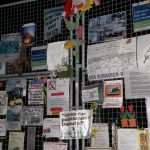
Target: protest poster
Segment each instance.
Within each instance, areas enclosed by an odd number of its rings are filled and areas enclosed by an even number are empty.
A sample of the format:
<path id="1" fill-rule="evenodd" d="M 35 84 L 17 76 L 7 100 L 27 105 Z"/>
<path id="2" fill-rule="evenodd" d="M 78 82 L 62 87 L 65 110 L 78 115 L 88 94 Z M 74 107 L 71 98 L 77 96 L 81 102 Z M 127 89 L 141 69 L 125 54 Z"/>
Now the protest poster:
<path id="1" fill-rule="evenodd" d="M 24 106 L 22 110 L 21 119 L 21 124 L 25 126 L 28 125 L 39 126 L 43 125 L 43 107 L 41 106 Z"/>
<path id="2" fill-rule="evenodd" d="M 68 144 L 63 142 L 44 142 L 44 150 L 67 150 L 68 146 Z"/>
<path id="3" fill-rule="evenodd" d="M 7 80 L 6 85 L 6 90 L 9 98 L 24 98 L 22 97 L 26 96 L 26 88 L 27 82 L 26 84 L 26 79 L 25 79 L 19 78 L 21 79 L 11 79 Z"/>
<path id="4" fill-rule="evenodd" d="M 35 148 L 35 137 L 36 131 L 36 127 L 28 127 L 27 136 L 27 150 L 34 150 Z"/>
<path id="5" fill-rule="evenodd" d="M 106 123 L 93 123 L 92 129 L 93 128 L 94 128 L 98 130 L 97 135 L 96 133 L 96 137 L 92 137 L 91 140 L 91 147 L 96 148 L 102 148 L 106 149 L 104 148 L 109 148 L 109 131 L 108 124 Z"/>
<path id="6" fill-rule="evenodd" d="M 7 93 L 6 91 L 0 91 L 0 115 L 6 115 L 7 109 L 8 98 Z"/>
<path id="7" fill-rule="evenodd" d="M 43 136 L 47 137 L 45 138 L 56 137 L 60 137 L 60 119 L 58 118 L 45 118 L 43 124 Z"/>
<path id="8" fill-rule="evenodd" d="M 93 111 L 91 110 L 75 110 L 73 111 L 66 111 L 60 112 L 60 139 L 76 139 L 89 138 L 91 134 L 92 123 L 93 121 Z"/>
<path id="9" fill-rule="evenodd" d="M 96 84 L 98 85 L 83 86 L 82 89 L 82 102 L 86 103 L 89 102 L 100 102 L 100 97 L 103 98 L 103 90 L 102 92 L 103 89 L 102 84 Z"/>
<path id="10" fill-rule="evenodd" d="M 24 139 L 25 133 L 23 132 L 9 132 L 9 137 L 8 150 L 24 150 Z"/>
<path id="11" fill-rule="evenodd" d="M 145 0 L 145 1 L 132 4 L 133 21 L 133 24 L 134 32 L 137 32 L 150 29 L 150 6 L 148 0 L 147 1 Z"/>
<path id="12" fill-rule="evenodd" d="M 61 23 L 62 17 L 61 15 L 63 11 L 63 7 L 58 7 L 54 8 L 49 8 L 44 10 L 44 40 L 48 40 L 53 37 L 54 37 L 59 34 L 61 34 Z"/>
<path id="13" fill-rule="evenodd" d="M 6 136 L 6 120 L 4 119 L 0 119 L 0 136 Z"/>
<path id="14" fill-rule="evenodd" d="M 121 80 L 113 80 L 109 81 L 104 81 L 104 100 L 102 106 L 104 108 L 120 108 L 122 106 L 123 102 L 123 81 Z"/>
<path id="15" fill-rule="evenodd" d="M 137 133 L 137 129 L 118 129 L 118 150 L 128 150 L 126 149 L 131 150 L 138 150 L 138 142 Z"/>
<path id="16" fill-rule="evenodd" d="M 7 117 L 6 115 L 7 119 L 6 126 L 7 126 L 7 130 L 21 130 L 21 125 L 20 121 L 22 109 L 22 105 L 18 105 L 11 107 L 12 106 L 8 106 L 7 113 Z"/>
<path id="17" fill-rule="evenodd" d="M 53 70 L 57 70 L 57 66 L 63 65 L 62 64 L 62 59 L 66 59 L 69 63 L 69 54 L 67 50 L 64 50 L 64 47 L 65 41 L 60 41 L 58 42 L 48 43 L 47 48 L 47 60 L 48 70 L 52 71 Z"/>
<path id="18" fill-rule="evenodd" d="M 39 70 L 47 69 L 47 66 L 46 59 L 47 61 L 46 57 L 47 51 L 47 46 L 40 46 L 38 47 L 32 47 L 31 50 L 31 61 L 32 71 Z"/>
<path id="19" fill-rule="evenodd" d="M 87 51 L 87 66 L 88 78 L 90 81 L 99 80 L 116 78 L 123 77 L 123 74 L 124 70 L 129 71 L 131 71 L 137 68 L 136 55 L 136 38 L 128 38 L 130 39 L 125 39 L 109 42 L 101 43 L 99 44 L 89 45 Z M 109 54 L 108 52 L 109 50 Z"/>
<path id="20" fill-rule="evenodd" d="M 20 35 L 19 33 L 9 33 L 11 34 L 6 34 L 1 36 L 0 47 L 0 60 L 3 62 L 8 62 L 10 63 L 14 61 L 19 55 L 19 45 L 21 40 Z"/>
<path id="21" fill-rule="evenodd" d="M 28 104 L 31 105 L 44 104 L 44 91 L 43 87 L 44 89 L 44 84 L 42 80 L 38 79 L 40 80 L 37 79 L 35 80 L 29 80 L 28 91 Z"/>
<path id="22" fill-rule="evenodd" d="M 47 84 L 47 115 L 59 115 L 59 114 L 61 111 L 65 111 L 69 110 L 69 81 L 71 80 L 67 79 L 68 78 L 61 80 L 63 79 L 56 78 L 58 79 L 53 79 L 55 80 L 48 79 Z"/>
<path id="23" fill-rule="evenodd" d="M 90 19 L 88 27 L 88 43 L 91 44 L 109 41 L 115 40 L 123 38 L 126 38 L 126 12 L 119 12 L 117 13 L 111 14 L 97 17 L 95 18 Z"/>
<path id="24" fill-rule="evenodd" d="M 22 32 L 21 30 L 22 38 L 22 43 L 26 45 L 33 45 L 35 42 L 35 23 L 26 23 L 28 24 L 24 24 L 22 27 Z"/>

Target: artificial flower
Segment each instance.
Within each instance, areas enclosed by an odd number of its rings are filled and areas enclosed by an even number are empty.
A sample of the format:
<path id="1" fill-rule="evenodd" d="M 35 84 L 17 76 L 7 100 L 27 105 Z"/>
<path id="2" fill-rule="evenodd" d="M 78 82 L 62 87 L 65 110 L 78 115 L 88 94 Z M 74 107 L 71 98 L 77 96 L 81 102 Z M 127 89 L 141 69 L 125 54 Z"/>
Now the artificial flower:
<path id="1" fill-rule="evenodd" d="M 82 37 L 83 31 L 83 27 L 81 26 L 79 26 L 78 31 L 78 38 L 81 39 Z"/>
<path id="2" fill-rule="evenodd" d="M 92 138 L 96 138 L 97 133 L 99 132 L 99 128 L 95 127 L 93 127 L 91 133 Z"/>
<path id="3" fill-rule="evenodd" d="M 129 111 L 132 112 L 133 112 L 133 105 L 132 104 L 128 106 Z"/>
<path id="4" fill-rule="evenodd" d="M 88 10 L 90 10 L 90 7 L 91 9 L 94 2 L 93 0 L 87 0 L 86 4 L 85 4 L 80 8 L 78 9 L 84 12 Z"/>
<path id="5" fill-rule="evenodd" d="M 94 2 L 96 6 L 100 5 L 101 1 L 102 0 L 94 0 Z"/>
<path id="6" fill-rule="evenodd" d="M 124 106 L 122 105 L 121 109 L 120 107 L 120 112 L 123 113 L 124 111 Z"/>
<path id="7" fill-rule="evenodd" d="M 75 44 L 75 41 L 73 40 L 68 40 L 70 41 L 66 41 L 66 43 L 64 45 L 64 49 L 68 49 L 72 48 Z"/>
<path id="8" fill-rule="evenodd" d="M 74 10 L 72 6 L 72 0 L 66 0 L 65 2 L 64 9 L 63 16 L 67 17 L 72 14 L 74 14 Z"/>

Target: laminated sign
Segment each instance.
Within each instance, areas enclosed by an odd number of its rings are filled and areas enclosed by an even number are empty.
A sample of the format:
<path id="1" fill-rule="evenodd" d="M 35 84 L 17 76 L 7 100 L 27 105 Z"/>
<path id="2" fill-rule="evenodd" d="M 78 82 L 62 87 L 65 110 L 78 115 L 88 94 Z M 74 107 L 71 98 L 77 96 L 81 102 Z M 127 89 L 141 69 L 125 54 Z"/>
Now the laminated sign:
<path id="1" fill-rule="evenodd" d="M 88 138 L 90 137 L 92 124 L 93 118 L 93 111 L 91 110 L 77 110 L 75 111 L 65 111 L 60 113 L 60 139 L 77 139 Z"/>

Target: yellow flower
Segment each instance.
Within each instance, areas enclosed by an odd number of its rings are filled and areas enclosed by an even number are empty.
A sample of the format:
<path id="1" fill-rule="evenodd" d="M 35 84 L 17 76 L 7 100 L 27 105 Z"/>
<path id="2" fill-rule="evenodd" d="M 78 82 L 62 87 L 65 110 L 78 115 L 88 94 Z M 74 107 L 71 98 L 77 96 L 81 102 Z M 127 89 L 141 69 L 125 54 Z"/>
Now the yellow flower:
<path id="1" fill-rule="evenodd" d="M 84 5 L 80 8 L 78 9 L 84 12 L 88 10 L 90 10 L 90 7 L 91 9 L 94 2 L 93 0 L 87 0 L 86 4 Z"/>
<path id="2" fill-rule="evenodd" d="M 97 133 L 99 132 L 99 128 L 93 127 L 91 132 L 91 136 L 92 138 L 96 138 Z"/>
<path id="3" fill-rule="evenodd" d="M 97 104 L 98 103 L 92 103 L 90 107 L 90 109 L 94 109 L 92 110 L 96 111 L 98 107 Z"/>
<path id="4" fill-rule="evenodd" d="M 66 41 L 66 43 L 64 45 L 64 49 L 68 49 L 72 48 L 75 44 L 75 41 L 73 40 L 68 40 L 70 41 Z"/>

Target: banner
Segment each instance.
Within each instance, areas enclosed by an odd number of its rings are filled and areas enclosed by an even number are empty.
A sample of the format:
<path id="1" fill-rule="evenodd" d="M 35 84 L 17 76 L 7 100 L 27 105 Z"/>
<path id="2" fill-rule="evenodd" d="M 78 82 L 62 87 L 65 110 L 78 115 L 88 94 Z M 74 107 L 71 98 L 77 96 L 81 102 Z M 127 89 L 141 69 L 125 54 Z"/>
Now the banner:
<path id="1" fill-rule="evenodd" d="M 31 105 L 40 104 L 44 104 L 44 92 L 43 87 L 44 89 L 44 82 L 43 84 L 42 80 L 29 80 L 28 91 L 28 104 Z"/>
<path id="2" fill-rule="evenodd" d="M 76 139 L 89 138 L 91 134 L 91 131 L 93 119 L 93 111 L 91 110 L 77 110 L 75 111 L 65 111 L 60 113 L 60 139 Z"/>
<path id="3" fill-rule="evenodd" d="M 63 11 L 63 7 L 58 7 L 54 8 L 49 8 L 44 10 L 44 40 L 48 40 L 53 37 L 61 33 L 61 20 L 62 16 L 61 15 Z"/>
<path id="4" fill-rule="evenodd" d="M 132 5 L 133 15 L 133 24 L 134 32 L 143 31 L 141 30 L 146 30 L 150 29 L 150 5 L 148 0 L 145 0 L 145 1 L 137 3 L 135 3 Z"/>
<path id="5" fill-rule="evenodd" d="M 62 111 L 66 111 L 69 110 L 69 79 L 59 79 L 53 80 L 49 79 L 47 82 L 47 115 L 60 115 L 58 114 Z"/>
<path id="6" fill-rule="evenodd" d="M 121 80 L 113 80 L 109 81 L 104 81 L 104 101 L 102 107 L 105 108 L 120 108 L 122 106 L 123 102 L 123 81 Z"/>

